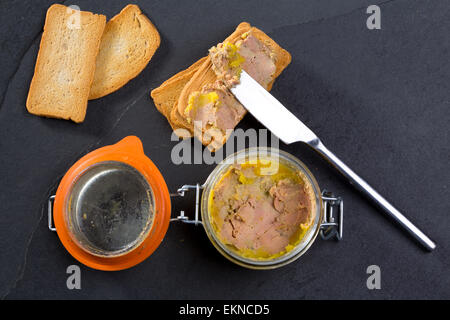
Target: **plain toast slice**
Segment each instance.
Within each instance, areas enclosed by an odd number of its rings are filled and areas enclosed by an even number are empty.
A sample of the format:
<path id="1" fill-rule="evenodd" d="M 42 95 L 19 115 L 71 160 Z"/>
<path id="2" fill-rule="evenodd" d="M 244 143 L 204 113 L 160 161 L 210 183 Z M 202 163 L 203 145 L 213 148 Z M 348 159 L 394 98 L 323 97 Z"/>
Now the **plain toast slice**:
<path id="1" fill-rule="evenodd" d="M 152 23 L 141 11 L 137 5 L 127 5 L 122 11 L 111 19 L 106 25 L 101 41 L 99 53 L 97 57 L 96 68 L 94 79 L 90 92 L 89 99 L 97 99 L 113 92 L 119 89 L 132 79 L 136 77 L 147 65 L 160 44 L 160 36 L 156 28 Z"/>
<path id="2" fill-rule="evenodd" d="M 73 120 L 78 123 L 84 120 L 86 113 L 88 97 L 94 76 L 96 59 L 99 49 L 101 39 L 106 23 L 105 15 L 99 15 L 84 11 L 78 11 L 62 5 L 55 4 L 48 9 L 33 78 L 31 82 L 26 105 L 28 111 L 35 115 Z"/>

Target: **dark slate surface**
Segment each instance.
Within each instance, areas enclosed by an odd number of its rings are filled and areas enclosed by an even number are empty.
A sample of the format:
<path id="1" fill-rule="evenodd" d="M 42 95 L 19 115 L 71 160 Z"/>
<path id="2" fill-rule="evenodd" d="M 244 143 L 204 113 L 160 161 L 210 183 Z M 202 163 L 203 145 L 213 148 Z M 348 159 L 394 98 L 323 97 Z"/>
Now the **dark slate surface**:
<path id="1" fill-rule="evenodd" d="M 0 1 L 1 28 L 0 33 L 0 296 L 7 299 L 22 298 L 177 298 L 334 299 L 450 298 L 449 172 L 450 78 L 449 50 L 450 4 L 447 0 L 345 1 L 174 1 L 136 1 L 158 28 L 162 37 L 161 47 L 146 69 L 134 80 L 117 92 L 97 101 L 90 102 L 85 123 L 78 125 L 65 121 L 35 117 L 26 112 L 25 101 L 35 62 L 46 10 L 53 1 Z M 77 263 L 65 250 L 54 233 L 47 230 L 44 201 L 71 164 L 86 153 L 98 147 L 116 142 L 126 135 L 137 135 L 142 139 L 146 153 L 160 168 L 171 191 L 186 183 L 202 182 L 214 168 L 207 165 L 173 165 L 170 161 L 171 131 L 165 120 L 156 110 L 149 96 L 150 90 L 206 53 L 208 48 L 226 37 L 238 23 L 245 20 L 257 25 L 292 53 L 293 62 L 274 85 L 273 94 L 317 133 L 328 147 L 365 178 L 437 242 L 438 248 L 430 254 L 423 250 L 360 196 L 314 152 L 299 144 L 280 147 L 302 159 L 309 167 L 321 185 L 345 197 L 345 239 L 340 243 L 317 240 L 309 252 L 296 262 L 278 270 L 260 272 L 243 269 L 227 261 L 211 245 L 202 229 L 188 225 L 172 224 L 160 248 L 143 263 L 129 270 L 111 273 L 97 271 L 81 266 L 82 290 L 66 289 L 66 267 Z M 75 2 L 83 9 L 105 14 L 110 18 L 126 5 L 126 1 L 79 1 Z M 382 11 L 382 30 L 370 31 L 366 28 L 366 6 L 379 3 Z M 366 287 L 366 267 L 373 264 L 380 265 L 382 274 L 382 290 L 369 291 Z M 175 199 L 174 210 L 191 208 L 191 201 Z M 239 126 L 245 128 L 261 126 L 250 115 Z"/>

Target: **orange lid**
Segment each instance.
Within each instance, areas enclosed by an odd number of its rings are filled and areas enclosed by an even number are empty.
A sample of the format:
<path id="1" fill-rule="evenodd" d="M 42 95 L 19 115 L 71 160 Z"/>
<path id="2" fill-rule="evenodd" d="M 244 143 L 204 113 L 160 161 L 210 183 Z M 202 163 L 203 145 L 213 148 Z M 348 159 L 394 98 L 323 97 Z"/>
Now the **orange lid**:
<path id="1" fill-rule="evenodd" d="M 54 222 L 58 236 L 64 246 L 74 258 L 89 267 L 100 270 L 109 271 L 122 270 L 136 265 L 151 255 L 161 243 L 168 228 L 170 220 L 171 207 L 169 191 L 161 173 L 149 158 L 145 155 L 141 141 L 136 136 L 128 136 L 116 144 L 110 146 L 106 146 L 91 152 L 80 159 L 70 168 L 63 178 L 57 190 L 53 208 Z M 129 166 L 138 171 L 151 188 L 153 199 L 153 212 L 152 223 L 144 239 L 131 250 L 122 254 L 108 257 L 94 254 L 82 247 L 74 238 L 66 219 L 70 207 L 68 198 L 78 178 L 91 167 L 106 161 L 118 162 Z"/>

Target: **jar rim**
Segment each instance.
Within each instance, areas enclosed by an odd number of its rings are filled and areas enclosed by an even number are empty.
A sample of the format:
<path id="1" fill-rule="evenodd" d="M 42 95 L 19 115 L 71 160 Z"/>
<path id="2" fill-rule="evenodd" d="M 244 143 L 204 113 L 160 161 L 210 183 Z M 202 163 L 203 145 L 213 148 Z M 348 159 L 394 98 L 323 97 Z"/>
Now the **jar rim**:
<path id="1" fill-rule="evenodd" d="M 94 256 L 107 258 L 123 256 L 137 248 L 144 242 L 153 226 L 155 219 L 154 204 L 155 202 L 153 189 L 144 176 L 136 169 L 127 163 L 115 160 L 107 160 L 94 163 L 87 167 L 74 178 L 65 198 L 65 208 L 63 217 L 70 237 L 81 249 Z M 81 180 L 90 174 L 97 174 L 93 178 L 100 175 L 105 176 L 105 172 L 95 172 L 95 170 L 102 167 L 103 165 L 107 171 L 118 170 L 120 166 L 127 171 L 127 175 L 133 173 L 145 189 L 149 200 L 149 210 L 146 214 L 146 223 L 135 239 L 126 244 L 123 248 L 111 251 L 106 251 L 99 248 L 89 240 L 85 233 L 81 231 L 80 223 L 77 214 L 77 206 L 78 198 L 82 197 L 81 192 L 87 193 L 89 191 L 84 191 L 87 185 L 92 184 L 90 180 L 85 181 Z M 77 188 L 81 191 L 76 192 Z"/>

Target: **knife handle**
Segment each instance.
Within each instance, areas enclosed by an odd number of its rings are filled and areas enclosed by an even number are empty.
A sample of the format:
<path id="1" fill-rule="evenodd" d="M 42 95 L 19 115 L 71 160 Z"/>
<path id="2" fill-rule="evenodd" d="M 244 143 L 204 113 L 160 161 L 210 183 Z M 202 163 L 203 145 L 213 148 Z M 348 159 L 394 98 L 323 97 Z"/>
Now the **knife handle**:
<path id="1" fill-rule="evenodd" d="M 410 221 L 400 212 L 382 196 L 352 170 L 327 148 L 325 146 L 318 138 L 308 144 L 326 159 L 343 175 L 349 180 L 352 185 L 372 201 L 407 231 L 421 244 L 428 250 L 431 251 L 436 248 L 436 244 Z"/>

